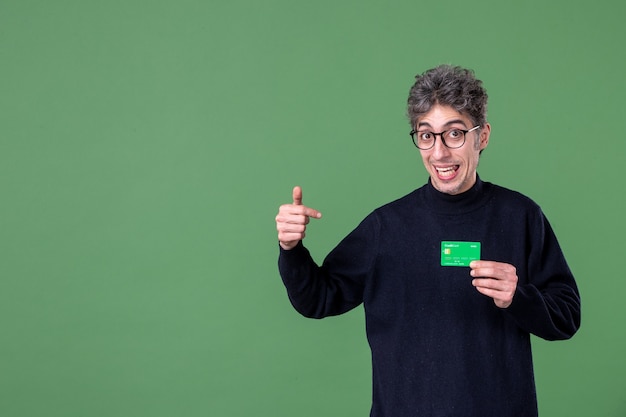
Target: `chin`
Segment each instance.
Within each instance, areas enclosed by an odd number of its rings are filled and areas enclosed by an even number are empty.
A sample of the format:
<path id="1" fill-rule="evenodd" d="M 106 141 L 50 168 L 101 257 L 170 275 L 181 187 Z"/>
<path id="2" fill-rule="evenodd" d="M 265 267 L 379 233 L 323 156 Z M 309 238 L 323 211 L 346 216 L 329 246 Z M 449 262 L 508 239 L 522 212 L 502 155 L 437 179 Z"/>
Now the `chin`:
<path id="1" fill-rule="evenodd" d="M 456 181 L 448 183 L 442 181 L 438 179 L 435 181 L 433 181 L 434 188 L 443 193 L 453 195 L 459 194 L 465 191 L 464 188 L 464 183 L 460 181 L 460 183 Z"/>

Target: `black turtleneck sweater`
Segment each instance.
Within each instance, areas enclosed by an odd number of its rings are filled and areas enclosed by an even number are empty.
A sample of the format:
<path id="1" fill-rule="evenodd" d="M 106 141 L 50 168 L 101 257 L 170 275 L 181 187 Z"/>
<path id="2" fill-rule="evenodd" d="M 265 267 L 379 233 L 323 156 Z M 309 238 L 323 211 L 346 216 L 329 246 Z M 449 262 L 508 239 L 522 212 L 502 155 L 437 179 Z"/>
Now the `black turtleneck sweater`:
<path id="1" fill-rule="evenodd" d="M 279 269 L 293 306 L 304 316 L 318 318 L 341 314 L 363 303 L 365 312 L 367 336 L 372 352 L 373 382 L 372 417 L 447 416 L 537 416 L 537 409 L 530 340 L 530 333 L 548 340 L 569 339 L 580 326 L 580 299 L 576 284 L 549 223 L 536 203 L 521 194 L 478 179 L 472 189 L 460 195 L 449 195 L 438 192 L 430 183 L 401 198 L 374 211 L 329 254 L 321 266 L 317 266 L 302 243 L 290 251 L 280 250 Z M 511 305 L 505 309 L 498 308 L 491 299 L 479 293 L 472 285 L 468 267 L 441 266 L 441 241 L 468 241 L 481 243 L 481 259 L 509 263 L 517 268 L 518 286 Z"/>

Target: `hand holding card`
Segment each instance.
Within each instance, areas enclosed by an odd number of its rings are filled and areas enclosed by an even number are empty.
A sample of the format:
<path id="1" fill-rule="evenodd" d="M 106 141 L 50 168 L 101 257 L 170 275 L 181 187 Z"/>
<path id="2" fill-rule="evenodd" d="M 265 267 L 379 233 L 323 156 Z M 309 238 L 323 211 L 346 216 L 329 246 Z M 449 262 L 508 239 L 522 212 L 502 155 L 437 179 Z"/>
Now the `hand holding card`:
<path id="1" fill-rule="evenodd" d="M 492 298 L 497 307 L 506 308 L 510 306 L 513 300 L 517 286 L 518 279 L 515 266 L 505 263 L 481 260 L 471 262 L 470 267 L 471 268 L 470 275 L 476 278 L 472 280 L 472 285 L 481 293 Z"/>

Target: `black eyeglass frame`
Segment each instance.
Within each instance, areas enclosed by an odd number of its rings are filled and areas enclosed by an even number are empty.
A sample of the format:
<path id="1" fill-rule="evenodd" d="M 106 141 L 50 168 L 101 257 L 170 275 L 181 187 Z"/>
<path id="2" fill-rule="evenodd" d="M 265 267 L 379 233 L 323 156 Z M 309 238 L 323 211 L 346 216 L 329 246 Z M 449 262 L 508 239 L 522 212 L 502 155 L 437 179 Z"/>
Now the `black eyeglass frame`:
<path id="1" fill-rule="evenodd" d="M 466 138 L 467 133 L 469 133 L 481 127 L 481 125 L 479 125 L 467 130 L 454 128 L 443 131 L 439 133 L 431 132 L 427 132 L 434 136 L 433 142 L 431 146 L 427 148 L 422 148 L 418 146 L 416 140 L 415 135 L 418 131 L 414 129 L 409 133 L 413 143 L 418 149 L 423 150 L 427 150 L 432 149 L 435 145 L 436 139 L 438 135 L 442 142 L 447 148 L 452 149 L 456 149 L 460 148 L 465 144 Z M 442 136 L 446 133 L 455 130 L 463 133 L 463 141 L 460 145 L 456 146 L 450 146 L 444 141 L 446 140 Z"/>

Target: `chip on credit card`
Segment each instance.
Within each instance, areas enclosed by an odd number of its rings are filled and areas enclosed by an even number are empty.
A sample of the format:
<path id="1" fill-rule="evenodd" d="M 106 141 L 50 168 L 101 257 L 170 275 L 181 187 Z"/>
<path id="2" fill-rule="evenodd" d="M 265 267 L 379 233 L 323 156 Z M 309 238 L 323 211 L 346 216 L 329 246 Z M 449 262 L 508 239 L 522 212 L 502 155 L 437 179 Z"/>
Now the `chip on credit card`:
<path id="1" fill-rule="evenodd" d="M 480 259 L 481 246 L 480 242 L 450 241 L 441 241 L 441 266 L 469 266 L 471 261 Z"/>

